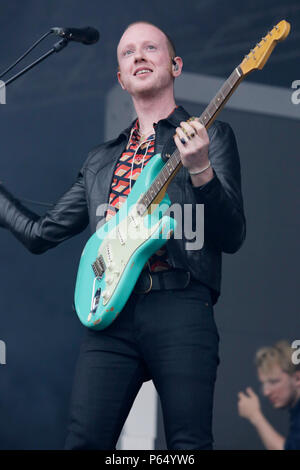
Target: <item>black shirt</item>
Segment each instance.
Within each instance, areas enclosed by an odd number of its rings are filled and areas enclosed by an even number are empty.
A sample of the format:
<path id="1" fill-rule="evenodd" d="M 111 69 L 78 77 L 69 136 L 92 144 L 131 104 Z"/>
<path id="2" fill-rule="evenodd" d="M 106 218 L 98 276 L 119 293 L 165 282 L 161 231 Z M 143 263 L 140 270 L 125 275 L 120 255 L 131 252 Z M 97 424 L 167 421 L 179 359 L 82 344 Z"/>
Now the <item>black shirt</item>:
<path id="1" fill-rule="evenodd" d="M 300 450 L 300 399 L 298 399 L 297 403 L 289 410 L 290 416 L 290 426 L 288 435 L 286 441 L 285 440 L 284 450 Z"/>

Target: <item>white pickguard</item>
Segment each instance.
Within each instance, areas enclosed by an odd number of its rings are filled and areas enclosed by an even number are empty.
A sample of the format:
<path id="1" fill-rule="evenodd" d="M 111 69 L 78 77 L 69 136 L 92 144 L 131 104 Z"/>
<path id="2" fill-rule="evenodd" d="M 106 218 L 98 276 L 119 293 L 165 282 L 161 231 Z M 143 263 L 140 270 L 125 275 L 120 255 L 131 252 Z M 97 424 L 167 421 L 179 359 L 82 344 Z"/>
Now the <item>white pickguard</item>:
<path id="1" fill-rule="evenodd" d="M 156 230 L 160 223 L 160 220 L 155 224 L 149 228 L 145 227 L 144 222 L 144 216 L 140 216 L 136 211 L 137 205 L 133 205 L 130 210 L 129 214 L 115 227 L 109 232 L 100 247 L 98 252 L 98 256 L 102 255 L 107 268 L 105 278 L 106 284 L 106 288 L 102 293 L 102 298 L 103 306 L 106 305 L 111 298 L 116 288 L 125 268 L 135 251 L 149 239 Z"/>

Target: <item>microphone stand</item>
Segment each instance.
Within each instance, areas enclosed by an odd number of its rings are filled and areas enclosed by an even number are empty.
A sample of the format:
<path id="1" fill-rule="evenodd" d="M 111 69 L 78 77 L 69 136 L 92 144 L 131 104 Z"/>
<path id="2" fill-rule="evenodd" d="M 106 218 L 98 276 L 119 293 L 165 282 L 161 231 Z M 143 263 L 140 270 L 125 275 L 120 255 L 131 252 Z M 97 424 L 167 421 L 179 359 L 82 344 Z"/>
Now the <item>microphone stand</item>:
<path id="1" fill-rule="evenodd" d="M 3 85 L 7 86 L 13 82 L 18 78 L 27 72 L 41 62 L 51 55 L 55 52 L 59 52 L 60 51 L 68 45 L 69 41 L 69 40 L 65 38 L 54 44 L 54 46 L 48 52 L 43 55 L 38 59 L 28 66 L 12 77 L 7 81 L 3 83 L 5 84 Z"/>

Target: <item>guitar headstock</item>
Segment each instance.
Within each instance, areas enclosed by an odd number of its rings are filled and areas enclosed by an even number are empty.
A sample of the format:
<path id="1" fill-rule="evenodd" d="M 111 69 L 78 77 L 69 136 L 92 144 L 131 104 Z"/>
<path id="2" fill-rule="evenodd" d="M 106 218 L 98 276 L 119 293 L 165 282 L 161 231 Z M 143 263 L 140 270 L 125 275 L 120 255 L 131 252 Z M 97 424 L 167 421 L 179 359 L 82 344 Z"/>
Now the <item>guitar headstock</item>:
<path id="1" fill-rule="evenodd" d="M 239 66 L 244 75 L 246 75 L 252 71 L 256 69 L 262 69 L 272 52 L 277 42 L 282 41 L 287 37 L 290 31 L 290 23 L 282 19 L 278 24 L 274 26 L 272 30 L 268 32 L 256 46 L 256 47 L 249 52 Z"/>

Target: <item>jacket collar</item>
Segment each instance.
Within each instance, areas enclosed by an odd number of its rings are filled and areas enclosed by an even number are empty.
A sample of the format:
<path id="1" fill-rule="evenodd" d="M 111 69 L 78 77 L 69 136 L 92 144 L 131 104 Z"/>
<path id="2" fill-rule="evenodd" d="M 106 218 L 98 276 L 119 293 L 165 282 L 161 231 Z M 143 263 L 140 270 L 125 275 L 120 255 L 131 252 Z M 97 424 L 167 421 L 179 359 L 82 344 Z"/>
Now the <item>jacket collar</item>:
<path id="1" fill-rule="evenodd" d="M 175 128 L 179 126 L 181 121 L 186 121 L 190 116 L 188 112 L 181 106 L 178 106 L 169 117 L 165 119 L 167 121 Z"/>
<path id="2" fill-rule="evenodd" d="M 178 106 L 167 118 L 160 120 L 157 124 L 159 127 L 161 122 L 162 123 L 168 122 L 171 126 L 175 128 L 179 126 L 180 122 L 183 121 L 187 120 L 190 116 L 187 112 L 182 106 Z M 129 126 L 121 132 L 118 138 L 120 138 L 124 135 L 128 140 L 130 133 L 130 132 L 136 121 L 136 117 Z"/>

